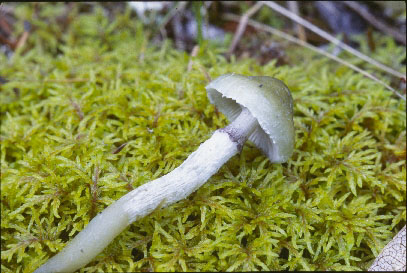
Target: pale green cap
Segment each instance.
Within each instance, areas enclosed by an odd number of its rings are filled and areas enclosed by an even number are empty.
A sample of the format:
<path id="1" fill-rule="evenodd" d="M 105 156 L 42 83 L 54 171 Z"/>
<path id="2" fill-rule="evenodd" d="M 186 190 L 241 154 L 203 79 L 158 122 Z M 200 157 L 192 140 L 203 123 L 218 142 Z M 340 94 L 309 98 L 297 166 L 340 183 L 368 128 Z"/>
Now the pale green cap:
<path id="1" fill-rule="evenodd" d="M 269 158 L 271 162 L 280 163 L 285 162 L 292 156 L 294 145 L 293 102 L 291 94 L 287 86 L 281 81 L 272 77 L 266 76 L 246 76 L 232 73 L 222 75 L 207 85 L 206 88 L 209 100 L 223 113 L 226 115 L 230 122 L 234 121 L 238 116 L 242 110 L 242 106 L 246 107 L 257 120 L 260 126 L 249 136 L 248 140 L 255 144 Z"/>

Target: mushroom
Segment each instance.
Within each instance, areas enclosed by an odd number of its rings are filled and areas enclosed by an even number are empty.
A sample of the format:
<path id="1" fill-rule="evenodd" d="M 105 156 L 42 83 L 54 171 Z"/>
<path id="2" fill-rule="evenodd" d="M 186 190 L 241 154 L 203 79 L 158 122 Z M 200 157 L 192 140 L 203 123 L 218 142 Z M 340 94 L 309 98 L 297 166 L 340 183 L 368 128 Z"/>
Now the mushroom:
<path id="1" fill-rule="evenodd" d="M 34 272 L 72 272 L 86 265 L 98 254 L 120 233 L 131 223 L 149 214 L 159 207 L 165 207 L 185 198 L 202 186 L 225 163 L 233 156 L 242 150 L 243 145 L 247 139 L 254 143 L 273 162 L 281 163 L 287 161 L 292 155 L 294 144 L 293 106 L 290 91 L 280 80 L 266 76 L 245 76 L 233 73 L 220 76 L 206 87 L 210 101 L 232 121 L 229 125 L 224 128 L 216 130 L 210 138 L 199 146 L 182 164 L 171 172 L 153 181 L 146 183 L 125 195 L 92 219 L 86 227 L 60 252 Z"/>

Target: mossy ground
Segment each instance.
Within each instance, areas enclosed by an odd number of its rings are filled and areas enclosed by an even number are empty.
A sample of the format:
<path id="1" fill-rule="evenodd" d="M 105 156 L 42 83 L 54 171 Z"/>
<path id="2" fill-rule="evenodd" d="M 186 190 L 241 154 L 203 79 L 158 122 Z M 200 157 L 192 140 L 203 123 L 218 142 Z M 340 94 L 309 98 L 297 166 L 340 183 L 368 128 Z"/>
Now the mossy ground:
<path id="1" fill-rule="evenodd" d="M 221 74 L 234 72 L 246 75 L 267 75 L 282 79 L 291 90 L 294 98 L 296 145 L 292 159 L 283 164 L 273 164 L 250 143 L 202 187 L 188 198 L 132 224 L 81 272 L 178 271 L 307 270 L 365 270 L 383 247 L 406 222 L 406 104 L 379 84 L 308 51 L 293 49 L 292 64 L 278 67 L 273 62 L 262 66 L 250 59 L 228 62 L 219 54 L 225 47 L 204 46 L 193 60 L 192 70 L 188 71 L 189 54 L 174 50 L 169 41 L 155 47 L 149 40 L 149 32 L 126 12 L 112 22 L 98 9 L 93 13 L 80 16 L 74 7 L 72 14 L 73 22 L 63 31 L 54 23 L 60 4 L 42 4 L 40 13 L 45 17 L 31 19 L 35 28 L 24 48 L 10 59 L 0 54 L 0 71 L 7 82 L 0 87 L 1 117 L 1 272 L 31 272 L 60 250 L 100 211 L 129 191 L 174 169 L 217 129 L 227 125 L 227 119 L 208 102 L 204 86 Z M 379 47 L 372 56 L 404 72 L 405 48 L 398 47 L 388 38 L 377 38 Z M 31 18 L 32 6 L 22 5 L 17 9 L 19 18 Z"/>

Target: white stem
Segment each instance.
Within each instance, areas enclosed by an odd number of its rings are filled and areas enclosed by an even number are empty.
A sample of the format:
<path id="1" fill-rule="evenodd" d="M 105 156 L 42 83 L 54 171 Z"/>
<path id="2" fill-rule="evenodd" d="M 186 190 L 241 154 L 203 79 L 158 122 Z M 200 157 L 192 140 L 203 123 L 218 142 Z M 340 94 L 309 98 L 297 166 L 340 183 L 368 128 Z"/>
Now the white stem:
<path id="1" fill-rule="evenodd" d="M 171 172 L 155 180 L 145 184 L 125 195 L 92 219 L 89 223 L 64 249 L 35 271 L 35 273 L 46 272 L 72 272 L 86 265 L 97 255 L 120 233 L 131 223 L 149 214 L 157 208 L 167 206 L 185 198 L 204 184 L 226 162 L 239 151 L 239 147 L 255 129 L 258 124 L 245 107 L 235 121 L 225 128 L 218 130 L 179 166 Z"/>

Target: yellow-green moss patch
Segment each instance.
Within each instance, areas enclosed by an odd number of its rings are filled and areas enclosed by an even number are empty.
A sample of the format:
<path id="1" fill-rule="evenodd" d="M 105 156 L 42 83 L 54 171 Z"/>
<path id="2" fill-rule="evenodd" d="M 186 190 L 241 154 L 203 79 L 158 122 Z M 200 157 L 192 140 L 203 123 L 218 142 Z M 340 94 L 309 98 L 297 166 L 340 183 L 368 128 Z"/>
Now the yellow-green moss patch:
<path id="1" fill-rule="evenodd" d="M 213 131 L 226 125 L 226 118 L 209 103 L 204 87 L 208 82 L 205 72 L 213 79 L 224 73 L 273 76 L 285 82 L 292 92 L 294 100 L 296 144 L 292 159 L 286 164 L 272 164 L 252 145 L 246 145 L 240 155 L 234 157 L 198 191 L 186 199 L 134 223 L 115 239 L 83 272 L 178 271 L 325 270 L 364 270 L 384 246 L 406 222 L 406 104 L 376 83 L 309 52 L 294 65 L 276 67 L 274 63 L 261 66 L 249 59 L 227 61 L 219 54 L 224 48 L 205 46 L 193 60 L 192 70 L 188 71 L 189 55 L 175 50 L 169 41 L 155 47 L 149 40 L 149 32 L 126 11 L 112 22 L 99 10 L 87 15 L 79 14 L 75 7 L 71 12 L 75 21 L 60 35 L 52 21 L 58 10 L 41 3 L 41 12 L 48 14 L 49 22 L 33 18 L 34 30 L 25 46 L 30 50 L 18 52 L 9 60 L 4 54 L 0 54 L 0 71 L 7 82 L 0 87 L 1 119 L 1 272 L 31 272 L 65 246 L 90 220 L 94 215 L 132 189 L 169 172 L 182 163 Z M 406 53 L 387 38 L 381 38 L 377 54 L 381 56 L 392 49 L 394 67 L 400 65 Z M 30 15 L 33 6 L 23 4 L 17 8 L 20 19 Z"/>

